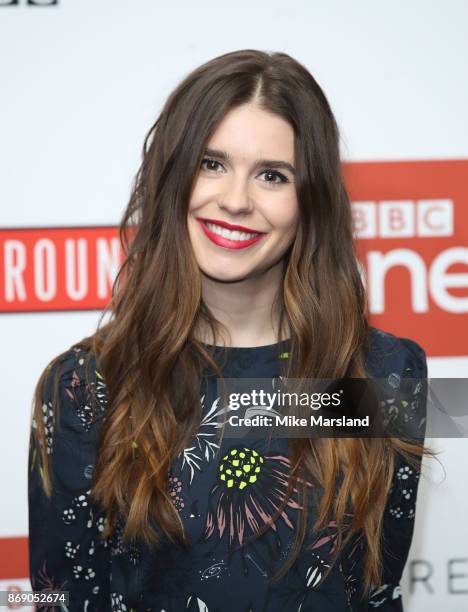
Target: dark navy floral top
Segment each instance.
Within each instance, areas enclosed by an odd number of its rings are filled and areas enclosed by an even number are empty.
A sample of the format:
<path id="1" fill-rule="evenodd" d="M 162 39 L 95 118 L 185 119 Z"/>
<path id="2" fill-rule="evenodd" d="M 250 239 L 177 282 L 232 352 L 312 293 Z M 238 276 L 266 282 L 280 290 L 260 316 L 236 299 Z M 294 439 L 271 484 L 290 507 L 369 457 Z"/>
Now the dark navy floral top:
<path id="1" fill-rule="evenodd" d="M 411 544 L 420 471 L 406 464 L 399 455 L 384 519 L 384 566 L 383 585 L 362 599 L 363 551 L 361 538 L 349 543 L 327 577 L 321 580 L 335 542 L 333 521 L 320 537 L 307 536 L 304 549 L 285 576 L 272 584 L 269 579 L 283 563 L 292 544 L 299 506 L 292 497 L 276 522 L 259 537 L 253 538 L 276 511 L 285 490 L 289 465 L 287 439 L 246 441 L 224 438 L 220 449 L 216 429 L 220 409 L 214 377 L 203 380 L 201 398 L 203 414 L 198 433 L 173 462 L 169 482 L 172 498 L 192 544 L 188 549 L 168 541 L 155 551 L 142 545 L 123 543 L 121 521 L 110 538 L 103 543 L 98 539 L 107 518 L 90 497 L 90 484 L 96 456 L 97 433 L 106 416 L 106 386 L 95 360 L 89 385 L 84 384 L 83 349 L 72 345 L 60 363 L 60 427 L 53 426 L 54 406 L 49 395 L 43 398 L 43 415 L 55 485 L 51 502 L 43 494 L 36 452 L 30 444 L 28 478 L 30 579 L 34 591 L 69 590 L 69 611 L 105 612 L 109 611 L 196 612 L 328 612 L 378 610 L 386 612 L 403 610 L 400 581 Z M 371 328 L 371 347 L 367 357 L 367 370 L 372 376 L 388 380 L 388 410 L 405 412 L 405 418 L 425 421 L 426 385 L 416 384 L 403 399 L 391 396 L 405 378 L 427 379 L 427 365 L 424 350 L 414 341 Z M 225 377 L 272 378 L 279 376 L 279 359 L 288 357 L 288 339 L 279 344 L 257 347 L 215 349 L 229 352 Z M 100 415 L 90 419 L 90 393 L 99 398 Z"/>

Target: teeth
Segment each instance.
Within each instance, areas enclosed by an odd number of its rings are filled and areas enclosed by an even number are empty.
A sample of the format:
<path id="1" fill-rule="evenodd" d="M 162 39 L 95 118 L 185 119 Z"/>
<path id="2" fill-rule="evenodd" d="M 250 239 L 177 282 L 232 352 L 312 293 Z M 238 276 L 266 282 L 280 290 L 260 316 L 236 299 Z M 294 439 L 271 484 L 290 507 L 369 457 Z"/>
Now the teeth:
<path id="1" fill-rule="evenodd" d="M 206 222 L 206 225 L 210 231 L 226 238 L 239 241 L 251 239 L 259 235 L 259 233 L 251 233 L 241 232 L 236 230 L 232 231 L 214 224 Z"/>

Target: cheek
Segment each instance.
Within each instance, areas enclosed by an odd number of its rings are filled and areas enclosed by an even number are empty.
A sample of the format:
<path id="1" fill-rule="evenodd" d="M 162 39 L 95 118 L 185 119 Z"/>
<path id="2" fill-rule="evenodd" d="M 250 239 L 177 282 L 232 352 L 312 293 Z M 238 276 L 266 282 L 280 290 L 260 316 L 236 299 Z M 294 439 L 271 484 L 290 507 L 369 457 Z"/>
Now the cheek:
<path id="1" fill-rule="evenodd" d="M 195 183 L 190 196 L 188 208 L 188 212 L 194 211 L 209 202 L 216 199 L 216 188 L 215 183 L 219 183 L 219 181 L 212 181 L 201 178 L 198 178 Z"/>
<path id="2" fill-rule="evenodd" d="M 295 232 L 299 221 L 299 209 L 296 196 L 295 195 L 277 202 L 276 202 L 274 206 L 269 208 L 268 213 L 265 207 L 265 214 L 274 230 L 284 232 Z"/>
<path id="3" fill-rule="evenodd" d="M 203 190 L 200 181 L 198 180 L 193 188 L 190 196 L 188 210 L 191 211 L 199 207 L 203 199 Z"/>
<path id="4" fill-rule="evenodd" d="M 194 210 L 198 207 L 198 203 L 200 199 L 195 192 L 193 192 L 190 198 L 188 208 L 188 212 L 192 212 Z"/>

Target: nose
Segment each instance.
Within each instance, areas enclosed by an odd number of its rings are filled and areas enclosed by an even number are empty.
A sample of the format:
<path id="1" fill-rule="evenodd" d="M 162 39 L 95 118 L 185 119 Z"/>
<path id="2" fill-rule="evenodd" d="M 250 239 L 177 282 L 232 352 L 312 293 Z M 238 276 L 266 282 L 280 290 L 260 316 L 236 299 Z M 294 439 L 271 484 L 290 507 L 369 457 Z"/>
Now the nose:
<path id="1" fill-rule="evenodd" d="M 253 208 L 253 203 L 250 197 L 249 193 L 248 178 L 238 175 L 229 178 L 223 191 L 218 195 L 218 207 L 230 214 L 237 215 L 250 212 Z"/>

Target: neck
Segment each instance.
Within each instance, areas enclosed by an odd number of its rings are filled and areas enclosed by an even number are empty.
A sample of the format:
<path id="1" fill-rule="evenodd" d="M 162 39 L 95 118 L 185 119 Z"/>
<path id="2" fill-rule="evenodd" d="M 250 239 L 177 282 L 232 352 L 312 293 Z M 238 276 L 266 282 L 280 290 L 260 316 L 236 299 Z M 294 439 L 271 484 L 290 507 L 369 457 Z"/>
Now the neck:
<path id="1" fill-rule="evenodd" d="M 220 340 L 227 346 L 258 346 L 272 344 L 287 336 L 279 337 L 279 307 L 274 308 L 275 297 L 280 289 L 282 281 L 282 262 L 280 262 L 261 275 L 232 282 L 223 282 L 213 279 L 202 274 L 202 295 L 205 303 L 214 317 L 227 329 L 228 337 L 224 332 L 223 326 L 220 329 Z M 214 340 L 209 329 L 200 329 L 196 335 L 200 341 L 213 344 Z M 289 329 L 285 329 L 285 334 L 289 334 Z"/>

